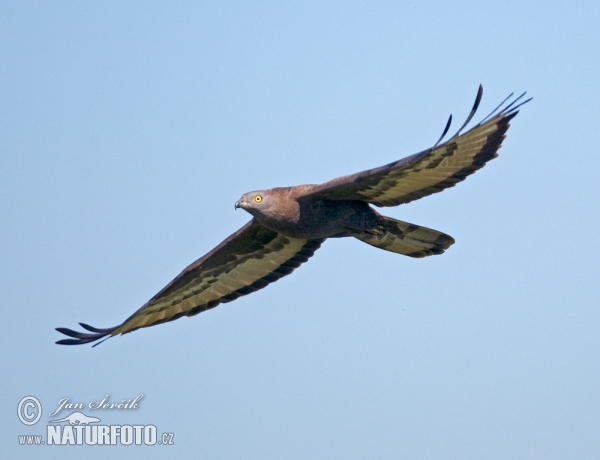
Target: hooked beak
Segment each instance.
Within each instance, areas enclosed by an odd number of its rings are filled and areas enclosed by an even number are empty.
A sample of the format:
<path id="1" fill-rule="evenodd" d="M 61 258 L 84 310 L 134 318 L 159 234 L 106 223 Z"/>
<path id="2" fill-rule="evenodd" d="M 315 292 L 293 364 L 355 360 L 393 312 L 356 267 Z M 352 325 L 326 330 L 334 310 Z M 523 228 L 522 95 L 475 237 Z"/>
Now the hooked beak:
<path id="1" fill-rule="evenodd" d="M 238 200 L 235 204 L 234 209 L 237 209 L 241 207 L 241 199 L 239 202 Z"/>

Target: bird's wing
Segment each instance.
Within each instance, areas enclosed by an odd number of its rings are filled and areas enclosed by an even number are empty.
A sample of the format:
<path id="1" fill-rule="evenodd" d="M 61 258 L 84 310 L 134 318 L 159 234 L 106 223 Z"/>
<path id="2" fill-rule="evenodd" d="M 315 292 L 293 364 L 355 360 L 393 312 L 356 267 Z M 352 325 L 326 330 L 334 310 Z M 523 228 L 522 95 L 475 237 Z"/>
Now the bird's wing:
<path id="1" fill-rule="evenodd" d="M 320 246 L 324 240 L 320 239 L 309 240 L 286 237 L 262 226 L 253 219 L 207 254 L 189 266 L 148 302 L 121 324 L 112 328 L 100 329 L 81 323 L 79 324 L 90 333 L 79 332 L 64 328 L 57 328 L 58 331 L 72 338 L 60 340 L 58 344 L 71 345 L 89 343 L 105 337 L 130 332 L 136 329 L 174 320 L 184 315 L 191 316 L 260 289 L 290 273 L 301 264 L 307 261 Z"/>
<path id="2" fill-rule="evenodd" d="M 372 203 L 377 206 L 394 206 L 415 200 L 453 186 L 484 166 L 488 161 L 496 157 L 512 118 L 518 113 L 518 108 L 529 100 L 516 104 L 524 94 L 501 110 L 501 106 L 510 98 L 512 94 L 488 116 L 489 120 L 482 122 L 460 136 L 460 131 L 468 124 L 478 107 L 483 92 L 480 85 L 474 106 L 467 120 L 455 135 L 445 143 L 438 145 L 450 127 L 451 116 L 441 138 L 434 147 L 384 166 L 337 178 L 319 185 L 308 185 L 301 199 L 360 200 Z"/>

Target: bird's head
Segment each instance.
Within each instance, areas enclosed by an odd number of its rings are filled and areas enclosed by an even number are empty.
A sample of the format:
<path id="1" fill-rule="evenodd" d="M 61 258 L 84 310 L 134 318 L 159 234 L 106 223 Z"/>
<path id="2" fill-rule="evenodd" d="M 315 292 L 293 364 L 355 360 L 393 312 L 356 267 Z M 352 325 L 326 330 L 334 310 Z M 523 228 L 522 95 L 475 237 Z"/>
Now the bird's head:
<path id="1" fill-rule="evenodd" d="M 253 191 L 244 194 L 235 204 L 235 209 L 241 208 L 255 216 L 263 213 L 273 204 L 269 191 Z"/>

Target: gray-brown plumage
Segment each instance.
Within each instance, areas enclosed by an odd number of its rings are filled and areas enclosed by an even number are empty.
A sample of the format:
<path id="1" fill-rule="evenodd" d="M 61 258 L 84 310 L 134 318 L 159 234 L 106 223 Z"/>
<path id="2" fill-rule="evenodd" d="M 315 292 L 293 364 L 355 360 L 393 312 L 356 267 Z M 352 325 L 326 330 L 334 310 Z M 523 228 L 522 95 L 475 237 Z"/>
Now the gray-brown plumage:
<path id="1" fill-rule="evenodd" d="M 416 258 L 443 253 L 455 240 L 450 236 L 438 231 L 383 216 L 370 206 L 397 206 L 452 187 L 496 157 L 511 120 L 518 112 L 517 108 L 530 100 L 517 104 L 523 95 L 504 108 L 500 109 L 512 94 L 485 120 L 464 134 L 459 134 L 477 110 L 482 94 L 481 85 L 472 111 L 460 130 L 450 140 L 440 143 L 450 127 L 451 116 L 441 137 L 434 147 L 381 167 L 334 179 L 319 185 L 305 185 L 250 192 L 243 195 L 234 207 L 244 209 L 253 216 L 252 220 L 204 256 L 189 266 L 163 289 L 120 325 L 110 328 L 100 329 L 79 323 L 88 333 L 62 328 L 56 330 L 72 338 L 60 340 L 58 344 L 82 344 L 176 319 L 182 316 L 191 316 L 262 288 L 288 274 L 313 255 L 325 239 L 333 237 L 353 237 L 379 248 Z"/>

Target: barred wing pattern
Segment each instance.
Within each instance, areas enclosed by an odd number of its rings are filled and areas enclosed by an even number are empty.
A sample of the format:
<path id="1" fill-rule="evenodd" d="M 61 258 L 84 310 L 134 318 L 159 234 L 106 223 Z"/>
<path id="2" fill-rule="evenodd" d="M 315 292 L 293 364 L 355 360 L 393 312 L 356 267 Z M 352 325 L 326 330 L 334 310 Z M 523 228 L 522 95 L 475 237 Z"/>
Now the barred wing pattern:
<path id="1" fill-rule="evenodd" d="M 72 345 L 92 342 L 106 337 L 129 332 L 140 328 L 174 320 L 182 316 L 192 316 L 209 309 L 260 289 L 277 280 L 293 272 L 299 265 L 308 260 L 320 246 L 323 240 L 306 240 L 287 237 L 265 228 L 252 219 L 251 221 L 203 257 L 189 266 L 161 291 L 120 325 L 102 330 L 83 323 L 79 324 L 90 333 L 79 332 L 64 328 L 57 328 L 58 331 L 72 338 L 60 340 L 58 344 Z"/>
<path id="2" fill-rule="evenodd" d="M 380 207 L 397 205 L 410 202 L 453 186 L 484 166 L 488 161 L 496 157 L 512 118 L 518 113 L 518 108 L 529 100 L 515 105 L 524 95 L 520 96 L 504 109 L 494 114 L 507 99 L 491 114 L 488 121 L 482 122 L 464 134 L 460 135 L 461 131 L 475 114 L 481 99 L 482 91 L 480 87 L 474 106 L 467 120 L 456 134 L 448 141 L 440 145 L 402 159 L 384 166 L 337 178 L 319 185 L 308 186 L 303 199 L 356 200 L 366 201 Z M 451 120 L 451 116 L 441 140 L 448 131 Z"/>

